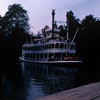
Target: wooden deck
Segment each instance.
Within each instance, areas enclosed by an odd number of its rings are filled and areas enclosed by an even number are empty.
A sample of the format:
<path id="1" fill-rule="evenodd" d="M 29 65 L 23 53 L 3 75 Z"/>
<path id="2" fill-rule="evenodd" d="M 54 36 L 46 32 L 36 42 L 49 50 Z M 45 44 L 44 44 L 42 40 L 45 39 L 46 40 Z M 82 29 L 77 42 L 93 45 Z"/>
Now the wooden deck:
<path id="1" fill-rule="evenodd" d="M 94 83 L 83 86 L 76 88 L 68 90 L 61 92 L 51 95 L 36 99 L 37 100 L 100 100 L 100 82 L 96 82 L 98 83 Z"/>

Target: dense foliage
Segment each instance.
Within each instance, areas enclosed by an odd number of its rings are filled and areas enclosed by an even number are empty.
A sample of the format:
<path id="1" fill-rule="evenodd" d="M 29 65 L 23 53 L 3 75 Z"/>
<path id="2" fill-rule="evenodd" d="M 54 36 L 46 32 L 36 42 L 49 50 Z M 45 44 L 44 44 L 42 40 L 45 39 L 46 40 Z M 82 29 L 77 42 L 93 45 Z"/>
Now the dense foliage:
<path id="1" fill-rule="evenodd" d="M 25 39 L 29 37 L 28 32 L 29 34 L 29 25 L 28 21 L 29 19 L 27 13 L 27 11 L 26 10 L 22 8 L 20 4 L 12 4 L 14 5 L 9 5 L 8 10 L 4 16 L 5 17 L 1 17 L 0 15 L 0 49 L 1 47 L 0 52 L 0 58 L 4 60 L 6 60 L 11 59 L 11 60 L 15 58 L 16 59 L 18 59 L 19 55 L 20 57 L 21 52 L 21 48 L 22 44 L 27 40 Z"/>
<path id="2" fill-rule="evenodd" d="M 87 63 L 90 61 L 90 62 L 94 62 L 95 64 L 99 62 L 100 58 L 99 60 L 100 52 L 100 19 L 98 19 L 92 15 L 89 15 L 87 16 L 82 20 L 81 25 L 81 30 L 78 36 L 79 37 L 78 44 L 79 51 L 82 56 Z"/>

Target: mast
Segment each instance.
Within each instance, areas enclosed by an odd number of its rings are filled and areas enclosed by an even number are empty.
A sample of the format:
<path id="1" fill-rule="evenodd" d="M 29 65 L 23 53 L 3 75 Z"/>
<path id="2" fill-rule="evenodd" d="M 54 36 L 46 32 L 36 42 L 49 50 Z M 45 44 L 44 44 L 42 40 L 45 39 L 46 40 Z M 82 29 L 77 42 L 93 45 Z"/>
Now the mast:
<path id="1" fill-rule="evenodd" d="M 33 41 L 32 36 L 33 36 L 31 32 L 30 36 L 31 34 L 31 44 L 33 44 Z"/>
<path id="2" fill-rule="evenodd" d="M 54 36 L 54 22 L 55 10 L 52 10 L 52 39 Z"/>
<path id="3" fill-rule="evenodd" d="M 66 11 L 66 32 L 67 36 L 66 34 L 67 38 L 66 37 L 67 41 L 67 53 L 69 50 L 69 31 L 68 26 L 69 28 L 68 17 L 68 13 Z"/>
<path id="4" fill-rule="evenodd" d="M 67 12 L 66 14 L 66 24 L 67 30 L 66 28 L 67 32 L 67 43 L 69 40 L 69 28 L 68 30 L 69 25 L 68 14 Z"/>
<path id="5" fill-rule="evenodd" d="M 74 41 L 79 30 L 79 27 L 78 27 L 72 40 L 70 45 L 68 49 L 70 49 L 72 44 L 73 44 Z"/>

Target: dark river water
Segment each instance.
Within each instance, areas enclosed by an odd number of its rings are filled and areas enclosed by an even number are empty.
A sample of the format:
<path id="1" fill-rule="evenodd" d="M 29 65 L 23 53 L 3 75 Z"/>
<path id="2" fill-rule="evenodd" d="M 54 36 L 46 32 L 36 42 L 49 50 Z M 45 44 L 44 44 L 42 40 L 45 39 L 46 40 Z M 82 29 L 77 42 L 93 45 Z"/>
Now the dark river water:
<path id="1" fill-rule="evenodd" d="M 0 70 L 0 96 L 1 100 L 33 100 L 37 98 L 38 98 L 52 94 L 65 90 L 67 90 L 76 87 L 93 82 L 98 81 L 99 79 L 96 80 L 93 74 L 92 75 L 92 70 L 90 73 L 87 71 L 86 71 L 83 69 L 84 65 L 73 65 L 69 66 L 65 65 L 66 66 L 58 65 L 54 65 L 36 64 L 26 62 L 22 62 L 22 63 L 11 64 L 7 65 L 6 64 L 2 65 L 2 66 Z"/>

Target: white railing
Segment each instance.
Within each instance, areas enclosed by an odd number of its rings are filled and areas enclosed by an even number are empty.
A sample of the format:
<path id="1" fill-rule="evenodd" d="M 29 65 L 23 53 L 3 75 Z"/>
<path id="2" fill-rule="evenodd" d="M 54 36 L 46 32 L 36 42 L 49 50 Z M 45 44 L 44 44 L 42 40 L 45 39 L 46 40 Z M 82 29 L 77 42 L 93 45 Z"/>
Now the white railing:
<path id="1" fill-rule="evenodd" d="M 76 50 L 75 49 L 71 49 L 69 50 L 65 49 L 53 48 L 54 49 L 49 49 L 37 50 L 38 51 L 34 50 L 33 51 L 23 50 L 24 53 L 60 53 L 58 52 L 63 53 L 67 52 L 72 53 L 76 53 Z"/>

